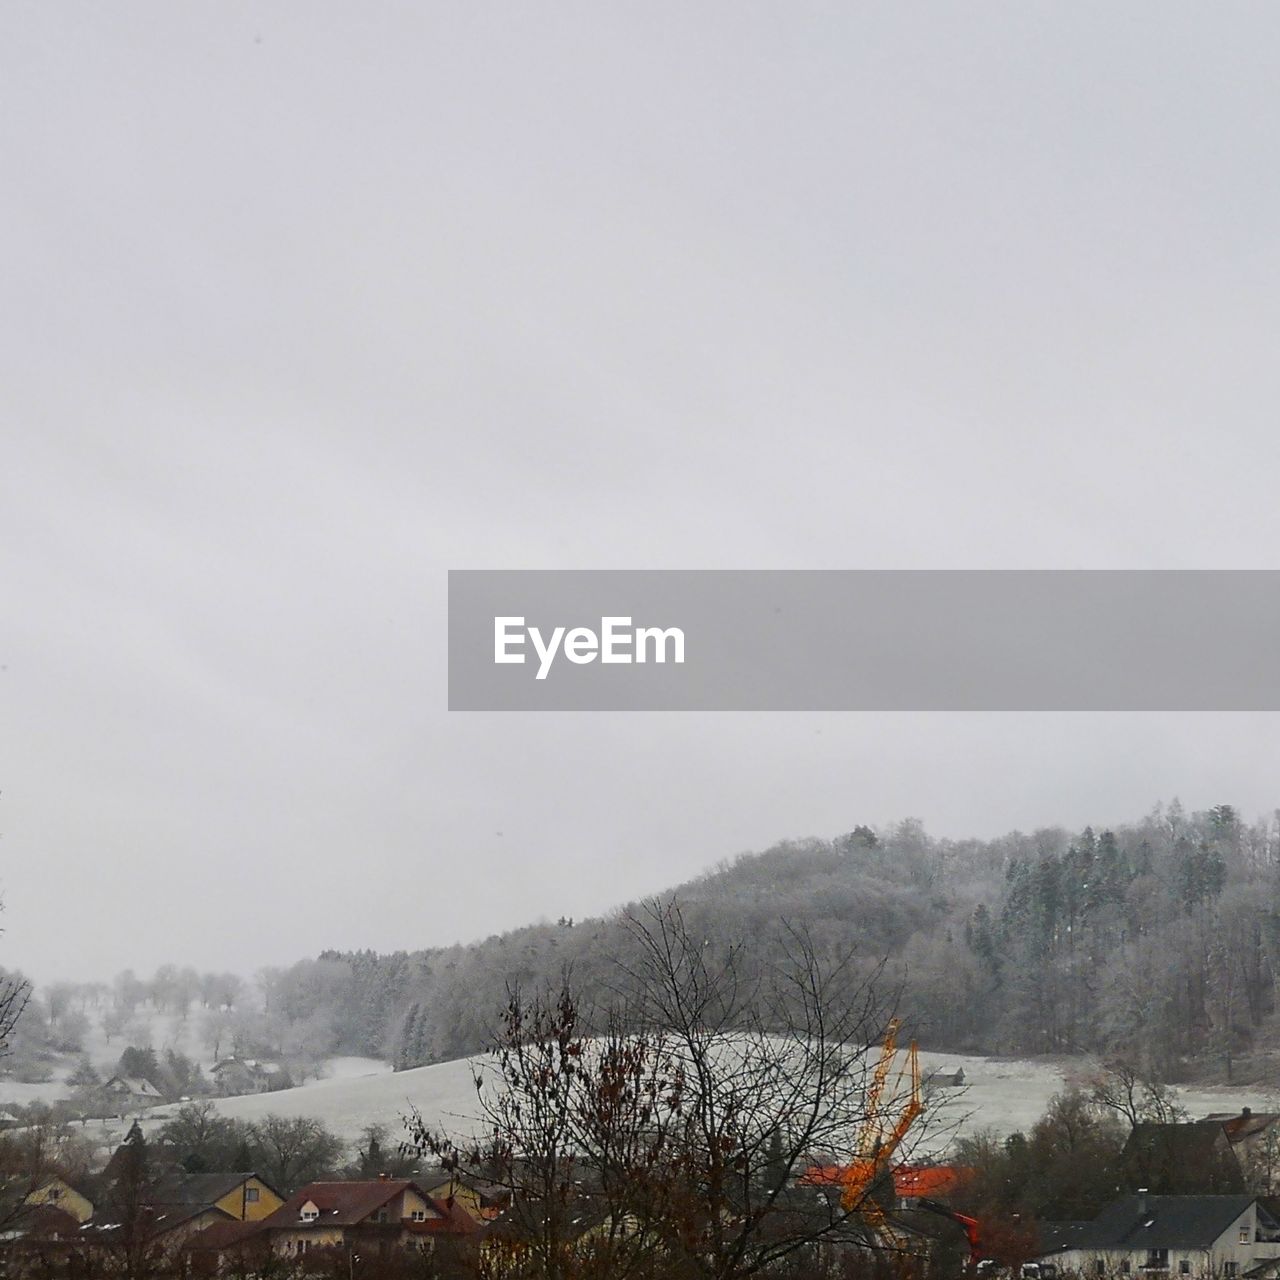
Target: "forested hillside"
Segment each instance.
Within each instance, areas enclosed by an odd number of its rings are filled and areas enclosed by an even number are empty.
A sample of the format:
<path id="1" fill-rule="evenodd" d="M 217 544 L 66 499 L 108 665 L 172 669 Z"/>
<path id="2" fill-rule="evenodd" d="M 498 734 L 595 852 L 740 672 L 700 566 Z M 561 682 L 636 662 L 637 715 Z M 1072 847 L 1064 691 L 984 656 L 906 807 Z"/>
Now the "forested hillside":
<path id="1" fill-rule="evenodd" d="M 1188 815 L 1176 801 L 1133 824 L 1105 831 L 1049 829 L 986 841 L 934 840 L 911 819 L 880 833 L 864 826 L 833 840 L 800 840 L 737 858 L 675 891 L 713 946 L 732 937 L 753 939 L 753 954 L 764 964 L 786 921 L 804 925 L 820 944 L 835 947 L 854 940 L 868 963 L 887 956 L 891 978 L 903 984 L 902 1008 L 922 1042 L 935 1049 L 1000 1053 L 1126 1052 L 1172 1078 L 1189 1070 L 1238 1075 L 1242 1058 L 1280 1041 L 1275 1024 L 1275 974 L 1280 963 L 1280 818 L 1245 825 L 1229 805 Z M 289 1020 L 332 1014 L 333 1048 L 354 1051 L 373 1046 L 403 1066 L 458 1056 L 481 1047 L 509 983 L 553 980 L 570 964 L 578 984 L 606 999 L 607 958 L 624 946 L 622 925 L 614 918 L 531 926 L 469 945 L 411 954 L 333 953 L 278 975 L 272 999 Z"/>
<path id="2" fill-rule="evenodd" d="M 922 1044 L 934 1050 L 1009 1054 L 1119 1052 L 1169 1079 L 1195 1075 L 1253 1079 L 1280 1038 L 1275 1011 L 1275 975 L 1280 968 L 1280 816 L 1246 825 L 1228 805 L 1189 815 L 1175 802 L 1137 822 L 1111 830 L 1016 832 L 991 841 L 933 839 L 912 819 L 880 832 L 861 825 L 834 840 L 804 839 L 736 858 L 676 889 L 688 920 L 714 948 L 749 939 L 746 962 L 764 971 L 785 941 L 787 923 L 805 928 L 820 948 L 834 951 L 855 943 L 867 971 L 887 959 L 883 982 L 901 985 L 900 1009 Z M 195 1001 L 198 1037 L 210 1053 L 278 1054 L 300 1064 L 334 1054 L 378 1054 L 402 1068 L 457 1057 L 484 1047 L 511 985 L 553 982 L 570 966 L 578 989 L 602 1003 L 611 1000 L 617 972 L 610 959 L 626 950 L 628 935 L 618 914 L 606 918 L 533 925 L 470 944 L 410 953 L 336 952 L 257 974 L 253 989 L 229 975 L 198 975 L 166 965 L 149 984 L 128 973 L 79 993 L 50 989 L 24 1019 L 28 1035 L 73 1049 L 72 1023 L 94 1009 L 130 1043 L 129 1019 L 140 1000 L 183 1019 Z"/>

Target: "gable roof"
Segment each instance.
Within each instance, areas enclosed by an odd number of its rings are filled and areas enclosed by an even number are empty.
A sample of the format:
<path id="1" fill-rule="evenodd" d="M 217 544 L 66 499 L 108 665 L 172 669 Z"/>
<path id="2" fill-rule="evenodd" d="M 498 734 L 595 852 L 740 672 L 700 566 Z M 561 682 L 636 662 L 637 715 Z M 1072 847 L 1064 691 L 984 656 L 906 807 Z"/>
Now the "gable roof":
<path id="1" fill-rule="evenodd" d="M 163 1100 L 163 1096 L 156 1086 L 145 1078 L 114 1075 L 104 1083 L 103 1089 L 111 1089 L 113 1085 L 119 1084 L 124 1085 L 130 1092 L 139 1096 L 152 1097 Z"/>
<path id="2" fill-rule="evenodd" d="M 225 1211 L 210 1204 L 155 1204 L 147 1206 L 150 1229 L 156 1234 L 175 1229 L 206 1213 L 216 1214 L 223 1218 L 231 1217 Z"/>
<path id="3" fill-rule="evenodd" d="M 140 1212 L 138 1226 L 152 1239 L 182 1226 L 205 1214 L 217 1215 L 217 1220 L 234 1220 L 228 1213 L 214 1206 L 205 1204 L 152 1205 L 148 1204 Z M 101 1217 L 97 1217 L 79 1226 L 80 1238 L 110 1241 L 121 1237 L 125 1224 L 108 1210 Z"/>
<path id="4" fill-rule="evenodd" d="M 80 1223 L 72 1214 L 52 1204 L 40 1204 L 23 1208 L 14 1216 L 9 1225 L 10 1230 L 27 1238 L 52 1239 L 74 1236 L 79 1230 Z"/>
<path id="5" fill-rule="evenodd" d="M 1094 1224 L 1090 1221 L 1060 1221 L 1037 1223 L 1038 1245 L 1042 1255 L 1060 1251 L 1085 1247 L 1083 1242 Z"/>
<path id="6" fill-rule="evenodd" d="M 413 1234 L 433 1235 L 442 1234 L 471 1234 L 482 1230 L 482 1225 L 456 1201 L 443 1201 L 432 1199 L 429 1203 L 441 1213 L 440 1217 L 430 1218 L 417 1222 L 410 1221 L 402 1224 L 405 1230 Z"/>
<path id="7" fill-rule="evenodd" d="M 1091 1222 L 1080 1224 L 1060 1224 L 1062 1229 L 1054 1232 L 1047 1223 L 1042 1229 L 1047 1252 L 1068 1249 L 1114 1250 L 1174 1249 L 1206 1249 L 1213 1245 L 1255 1201 L 1256 1197 L 1243 1195 L 1131 1195 L 1111 1203 Z"/>
<path id="8" fill-rule="evenodd" d="M 1132 1128 L 1127 1145 L 1131 1147 L 1155 1148 L 1187 1158 L 1212 1155 L 1215 1148 L 1221 1149 L 1227 1139 L 1222 1124 L 1200 1121 L 1167 1123 L 1140 1122 Z"/>
<path id="9" fill-rule="evenodd" d="M 34 1176 L 15 1174 L 0 1175 L 0 1192 L 7 1194 L 18 1193 L 25 1201 L 41 1192 L 54 1187 L 71 1191 L 87 1200 L 87 1196 L 59 1173 L 51 1170 Z"/>
<path id="10" fill-rule="evenodd" d="M 407 1189 L 412 1189 L 440 1213 L 440 1207 L 416 1183 L 407 1179 L 377 1179 L 360 1181 L 311 1183 L 296 1192 L 279 1208 L 262 1220 L 264 1225 L 273 1228 L 307 1225 L 356 1225 Z M 320 1213 L 316 1220 L 302 1220 L 301 1211 L 308 1202 L 313 1203 Z"/>
<path id="11" fill-rule="evenodd" d="M 1139 1123 L 1131 1132 L 1121 1156 L 1121 1163 L 1127 1174 L 1128 1186 L 1144 1186 L 1161 1195 L 1180 1194 L 1242 1194 L 1245 1189 L 1243 1172 L 1235 1150 L 1220 1123 L 1196 1121 L 1187 1123 Z"/>
<path id="12" fill-rule="evenodd" d="M 252 1075 L 269 1076 L 287 1074 L 283 1065 L 275 1061 L 239 1058 L 234 1056 L 220 1060 L 210 1068 L 210 1072 L 215 1075 L 234 1068 L 242 1069 Z"/>
<path id="13" fill-rule="evenodd" d="M 275 1191 L 258 1175 L 252 1171 L 189 1174 L 178 1171 L 173 1173 L 159 1181 L 147 1199 L 154 1204 L 167 1204 L 212 1205 L 239 1188 L 247 1181 L 255 1179 L 270 1190 Z"/>
<path id="14" fill-rule="evenodd" d="M 1228 1138 L 1233 1144 L 1256 1135 L 1264 1131 L 1280 1119 L 1280 1114 L 1268 1112 L 1253 1112 L 1248 1107 L 1237 1113 L 1211 1113 L 1201 1123 L 1220 1125 Z"/>
<path id="15" fill-rule="evenodd" d="M 197 1232 L 189 1238 L 184 1247 L 190 1251 L 197 1252 L 206 1250 L 219 1251 L 231 1249 L 244 1244 L 262 1235 L 266 1220 L 246 1221 L 230 1219 L 217 1221 Z"/>

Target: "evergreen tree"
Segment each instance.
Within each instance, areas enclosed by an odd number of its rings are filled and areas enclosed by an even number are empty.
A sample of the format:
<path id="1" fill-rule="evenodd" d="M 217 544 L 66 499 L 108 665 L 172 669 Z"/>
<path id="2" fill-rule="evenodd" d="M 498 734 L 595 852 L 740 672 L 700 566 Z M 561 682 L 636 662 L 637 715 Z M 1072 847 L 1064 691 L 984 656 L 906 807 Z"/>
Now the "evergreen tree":
<path id="1" fill-rule="evenodd" d="M 67 1083 L 78 1088 L 93 1088 L 99 1085 L 101 1081 L 99 1074 L 87 1057 L 82 1057 L 76 1068 L 67 1078 Z"/>

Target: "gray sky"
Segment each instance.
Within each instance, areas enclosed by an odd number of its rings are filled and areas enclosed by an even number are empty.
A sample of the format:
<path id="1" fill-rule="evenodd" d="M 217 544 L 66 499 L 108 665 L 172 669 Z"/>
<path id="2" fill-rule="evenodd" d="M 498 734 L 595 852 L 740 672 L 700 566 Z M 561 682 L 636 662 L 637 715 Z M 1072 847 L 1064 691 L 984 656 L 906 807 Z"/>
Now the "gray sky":
<path id="1" fill-rule="evenodd" d="M 918 816 L 938 835 L 1122 822 L 1177 794 L 1189 808 L 1231 801 L 1251 817 L 1278 804 L 1274 716 L 452 716 L 445 712 L 445 572 L 449 567 L 732 568 L 1276 568 L 1280 282 L 1280 9 L 1266 4 L 751 4 L 13 3 L 0 8 L 0 403 L 5 443 L 0 470 L 0 886 L 7 908 L 0 960 L 48 979 L 183 962 L 249 971 L 334 946 L 412 947 L 472 938 L 539 917 L 594 912 L 776 839 Z"/>

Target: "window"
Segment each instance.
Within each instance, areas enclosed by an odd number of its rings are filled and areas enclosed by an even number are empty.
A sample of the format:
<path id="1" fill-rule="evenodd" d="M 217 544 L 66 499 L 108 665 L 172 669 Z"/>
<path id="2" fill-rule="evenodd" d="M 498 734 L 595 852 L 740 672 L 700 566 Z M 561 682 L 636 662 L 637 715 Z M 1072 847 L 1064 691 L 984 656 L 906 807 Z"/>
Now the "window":
<path id="1" fill-rule="evenodd" d="M 1223 1275 L 1229 1279 L 1238 1276 L 1239 1268 L 1239 1264 L 1235 1261 L 1225 1261 L 1223 1267 Z"/>
<path id="2" fill-rule="evenodd" d="M 1250 1232 L 1248 1226 L 1244 1225 L 1239 1230 L 1238 1240 L 1240 1244 L 1246 1244 L 1250 1243 Z"/>
<path id="3" fill-rule="evenodd" d="M 1148 1249 L 1144 1270 L 1168 1270 L 1168 1249 L 1153 1249 Z"/>
<path id="4" fill-rule="evenodd" d="M 255 1187 L 247 1187 L 245 1193 L 245 1198 L 247 1203 L 253 1203 L 259 1201 L 259 1189 Z"/>
<path id="5" fill-rule="evenodd" d="M 301 1215 L 302 1221 L 315 1221 L 318 1217 L 318 1210 L 314 1208 L 303 1208 Z"/>
<path id="6" fill-rule="evenodd" d="M 1189 1259 L 1184 1258 L 1180 1260 L 1179 1267 L 1179 1274 L 1183 1276 L 1189 1276 L 1191 1273 L 1191 1265 Z"/>
<path id="7" fill-rule="evenodd" d="M 1121 1261 L 1120 1268 L 1121 1274 L 1125 1275 L 1129 1275 L 1131 1271 L 1131 1264 L 1130 1259 L 1126 1258 Z"/>
<path id="8" fill-rule="evenodd" d="M 419 1209 L 414 1209 L 411 1214 L 411 1220 L 415 1222 L 420 1222 L 425 1221 L 426 1217 L 425 1210 Z"/>
<path id="9" fill-rule="evenodd" d="M 1106 1276 L 1106 1259 L 1099 1257 L 1094 1261 L 1094 1271 L 1097 1276 Z"/>

